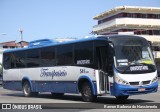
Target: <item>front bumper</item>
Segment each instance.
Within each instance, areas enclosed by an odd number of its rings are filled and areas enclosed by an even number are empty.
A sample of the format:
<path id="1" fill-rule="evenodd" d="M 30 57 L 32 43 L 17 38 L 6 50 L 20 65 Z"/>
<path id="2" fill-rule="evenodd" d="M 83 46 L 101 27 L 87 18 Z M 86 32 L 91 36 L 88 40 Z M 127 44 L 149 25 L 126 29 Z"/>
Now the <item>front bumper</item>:
<path id="1" fill-rule="evenodd" d="M 137 86 L 123 85 L 115 83 L 113 85 L 110 89 L 111 91 L 111 95 L 116 96 L 121 96 L 130 95 L 145 94 L 150 93 L 157 92 L 158 88 L 158 82 L 159 81 L 155 82 L 149 85 L 141 86 Z M 144 91 L 140 91 L 138 90 L 142 88 L 146 89 Z"/>

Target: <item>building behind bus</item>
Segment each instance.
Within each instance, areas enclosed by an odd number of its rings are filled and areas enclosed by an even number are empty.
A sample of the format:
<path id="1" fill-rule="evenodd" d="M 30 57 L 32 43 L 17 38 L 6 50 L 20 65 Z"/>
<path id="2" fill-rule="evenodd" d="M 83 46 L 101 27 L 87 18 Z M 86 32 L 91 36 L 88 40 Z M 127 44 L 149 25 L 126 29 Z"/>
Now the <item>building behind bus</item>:
<path id="1" fill-rule="evenodd" d="M 93 29 L 92 33 L 100 35 L 116 34 L 120 34 L 124 33 L 132 35 L 137 35 L 141 36 L 145 38 L 150 42 L 152 46 L 153 54 L 155 58 L 157 66 L 158 71 L 159 69 L 159 75 L 160 73 L 160 7 L 147 7 L 129 6 L 120 6 L 104 12 L 99 14 L 94 17 L 93 18 L 93 19 L 98 21 L 98 24 L 94 26 L 93 25 Z"/>

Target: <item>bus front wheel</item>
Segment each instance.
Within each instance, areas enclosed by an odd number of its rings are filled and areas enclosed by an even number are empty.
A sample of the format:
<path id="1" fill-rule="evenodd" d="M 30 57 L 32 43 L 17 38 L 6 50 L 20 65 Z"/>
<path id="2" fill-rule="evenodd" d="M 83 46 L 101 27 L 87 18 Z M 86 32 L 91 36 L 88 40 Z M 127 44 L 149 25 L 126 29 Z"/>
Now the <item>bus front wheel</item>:
<path id="1" fill-rule="evenodd" d="M 83 101 L 87 102 L 91 102 L 95 100 L 97 97 L 97 96 L 93 94 L 93 91 L 91 86 L 90 83 L 86 82 L 82 85 L 81 93 L 82 95 Z"/>

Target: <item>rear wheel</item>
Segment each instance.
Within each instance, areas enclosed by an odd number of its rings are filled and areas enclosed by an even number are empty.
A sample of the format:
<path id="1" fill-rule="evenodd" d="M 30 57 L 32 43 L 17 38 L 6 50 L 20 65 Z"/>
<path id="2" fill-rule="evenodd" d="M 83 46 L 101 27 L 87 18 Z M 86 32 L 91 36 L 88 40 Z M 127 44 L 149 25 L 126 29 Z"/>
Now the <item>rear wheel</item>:
<path id="1" fill-rule="evenodd" d="M 31 91 L 31 87 L 28 81 L 25 81 L 23 84 L 23 93 L 25 97 L 36 96 L 38 95 L 38 92 L 33 92 Z"/>
<path id="2" fill-rule="evenodd" d="M 93 94 L 93 91 L 91 86 L 90 83 L 86 82 L 82 85 L 81 93 L 82 95 L 83 101 L 87 102 L 91 102 L 95 100 L 97 97 L 97 96 Z"/>
<path id="3" fill-rule="evenodd" d="M 25 81 L 23 84 L 23 93 L 25 97 L 27 97 L 31 96 L 32 92 L 31 94 L 31 89 L 30 85 L 28 81 Z"/>

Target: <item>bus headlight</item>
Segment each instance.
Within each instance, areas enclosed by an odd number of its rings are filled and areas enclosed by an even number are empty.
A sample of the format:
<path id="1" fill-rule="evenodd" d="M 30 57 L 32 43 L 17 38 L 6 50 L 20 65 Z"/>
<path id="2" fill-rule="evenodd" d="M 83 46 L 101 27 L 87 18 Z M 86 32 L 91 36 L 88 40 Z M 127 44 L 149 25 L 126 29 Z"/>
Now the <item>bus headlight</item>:
<path id="1" fill-rule="evenodd" d="M 116 76 L 115 81 L 119 84 L 125 85 L 129 85 L 129 83 L 121 78 Z"/>
<path id="2" fill-rule="evenodd" d="M 155 82 L 158 81 L 158 76 L 156 76 L 152 81 L 153 84 Z"/>

